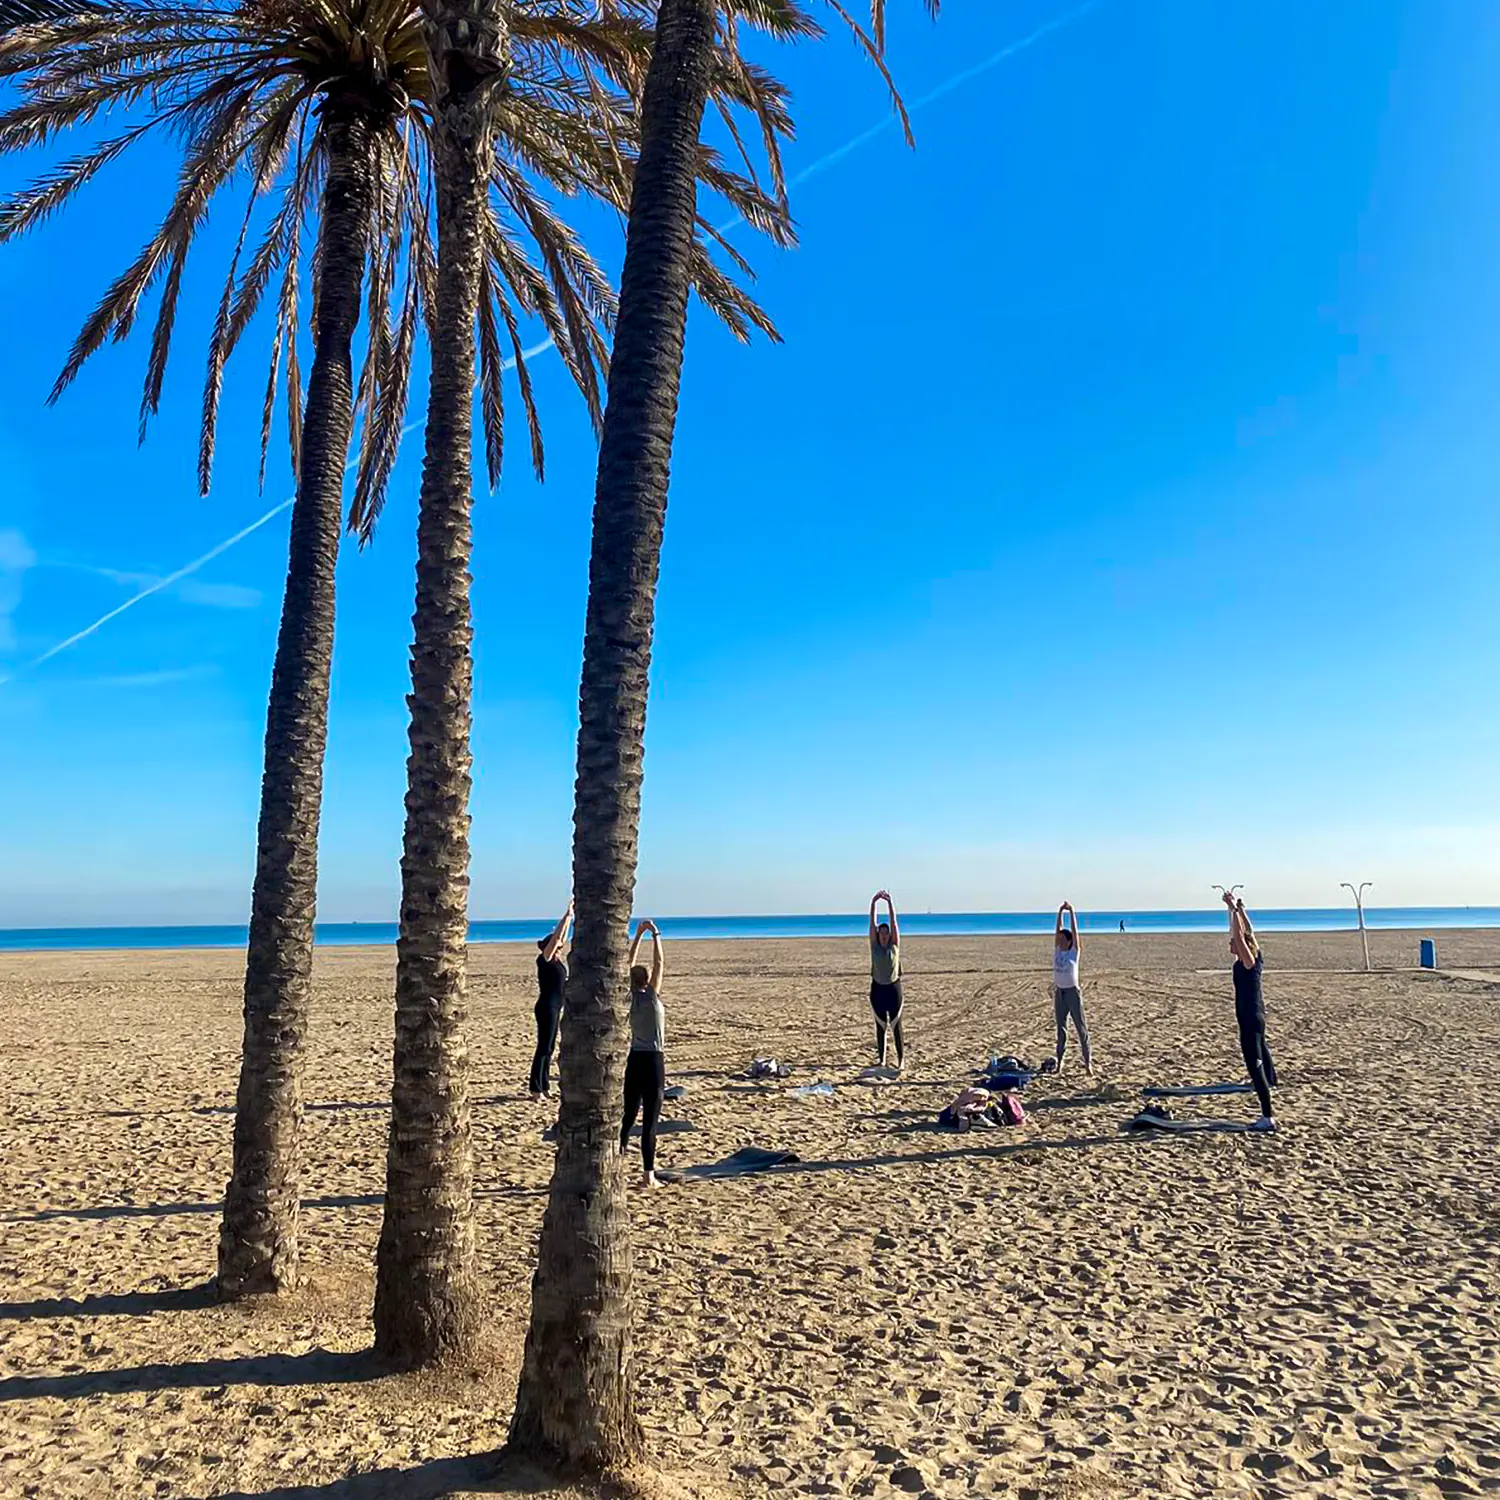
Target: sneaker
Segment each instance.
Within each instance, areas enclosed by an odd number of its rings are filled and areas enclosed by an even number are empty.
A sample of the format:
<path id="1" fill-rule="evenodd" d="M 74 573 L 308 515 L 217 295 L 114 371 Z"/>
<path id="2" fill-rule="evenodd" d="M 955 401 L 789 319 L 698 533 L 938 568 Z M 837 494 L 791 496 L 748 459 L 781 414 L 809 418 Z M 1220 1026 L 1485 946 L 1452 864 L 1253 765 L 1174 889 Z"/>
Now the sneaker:
<path id="1" fill-rule="evenodd" d="M 1262 1116 L 1252 1123 L 1250 1129 L 1262 1132 L 1275 1132 L 1277 1128 L 1275 1118 L 1267 1116 Z"/>

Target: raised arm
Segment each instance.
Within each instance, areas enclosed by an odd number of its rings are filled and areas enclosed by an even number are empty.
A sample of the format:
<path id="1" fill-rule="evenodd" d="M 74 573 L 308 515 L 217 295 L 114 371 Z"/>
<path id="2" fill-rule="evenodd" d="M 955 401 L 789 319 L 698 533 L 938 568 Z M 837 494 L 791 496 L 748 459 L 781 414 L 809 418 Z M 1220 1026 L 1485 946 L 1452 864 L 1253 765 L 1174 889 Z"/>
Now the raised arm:
<path id="1" fill-rule="evenodd" d="M 1223 899 L 1228 909 L 1230 946 L 1232 953 L 1248 968 L 1254 966 L 1256 956 L 1253 941 L 1248 934 L 1248 920 L 1245 914 L 1242 900 L 1238 902 L 1231 892 L 1225 892 Z"/>
<path id="2" fill-rule="evenodd" d="M 554 959 L 566 939 L 567 931 L 574 913 L 574 904 L 570 901 L 569 905 L 552 932 L 546 940 L 542 953 L 543 958 L 549 962 Z"/>
<path id="3" fill-rule="evenodd" d="M 891 895 L 887 892 L 883 894 L 888 909 L 891 931 L 891 942 L 892 946 L 899 944 L 899 927 L 896 910 Z"/>
<path id="4" fill-rule="evenodd" d="M 1068 914 L 1073 935 L 1073 950 L 1075 954 L 1081 954 L 1081 932 L 1078 917 L 1075 909 L 1070 902 L 1065 902 L 1062 909 Z"/>
<path id="5" fill-rule="evenodd" d="M 649 922 L 645 924 L 651 935 L 652 941 L 652 951 L 651 988 L 659 994 L 664 974 L 664 956 L 661 936 L 654 922 Z"/>
<path id="6" fill-rule="evenodd" d="M 627 963 L 627 968 L 632 969 L 637 965 L 641 946 L 644 940 L 648 927 L 647 923 L 641 922 L 637 926 L 630 945 Z"/>
<path id="7" fill-rule="evenodd" d="M 869 917 L 869 935 L 872 945 L 876 939 L 877 921 L 877 908 L 882 896 L 882 892 L 877 892 L 871 899 Z"/>
<path id="8" fill-rule="evenodd" d="M 1065 901 L 1059 907 L 1056 920 L 1055 935 L 1059 936 L 1066 929 L 1065 914 L 1068 909 L 1068 905 Z"/>

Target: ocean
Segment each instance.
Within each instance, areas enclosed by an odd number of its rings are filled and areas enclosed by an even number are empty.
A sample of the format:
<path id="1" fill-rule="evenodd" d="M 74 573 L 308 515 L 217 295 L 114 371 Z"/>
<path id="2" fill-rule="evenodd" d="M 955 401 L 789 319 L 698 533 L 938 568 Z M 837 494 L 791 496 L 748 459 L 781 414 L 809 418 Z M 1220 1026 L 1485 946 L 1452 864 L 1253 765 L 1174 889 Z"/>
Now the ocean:
<path id="1" fill-rule="evenodd" d="M 195 949 L 245 946 L 248 930 L 242 925 L 0 928 L 0 951 L 106 949 Z M 657 919 L 664 937 L 687 939 L 858 937 L 866 932 L 867 914 L 678 917 Z M 900 912 L 903 936 L 936 935 L 1042 934 L 1052 931 L 1056 912 L 964 913 Z M 1128 932 L 1177 933 L 1220 930 L 1226 925 L 1223 906 L 1203 910 L 1105 911 L 1083 913 L 1080 926 L 1086 932 L 1118 932 L 1122 919 Z M 1500 927 L 1500 907 L 1366 907 L 1367 928 L 1426 930 Z M 1250 907 L 1258 931 L 1352 930 L 1356 926 L 1353 908 L 1274 909 Z M 397 937 L 396 923 L 318 923 L 315 941 L 323 946 L 392 945 Z M 534 941 L 549 932 L 556 918 L 540 917 L 533 919 L 472 922 L 468 939 L 473 943 Z"/>

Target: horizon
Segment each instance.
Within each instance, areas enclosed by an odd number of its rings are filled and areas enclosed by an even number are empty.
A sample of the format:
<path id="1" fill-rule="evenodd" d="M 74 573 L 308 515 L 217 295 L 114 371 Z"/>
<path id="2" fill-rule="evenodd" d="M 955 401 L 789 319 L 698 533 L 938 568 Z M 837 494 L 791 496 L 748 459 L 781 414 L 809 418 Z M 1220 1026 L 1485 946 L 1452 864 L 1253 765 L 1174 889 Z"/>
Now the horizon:
<path id="1" fill-rule="evenodd" d="M 851 923 L 862 927 L 868 912 L 859 910 L 671 913 L 654 918 L 661 924 L 825 922 Z M 158 932 L 245 930 L 246 922 L 174 923 L 169 922 L 0 925 L 0 935 L 22 933 Z M 975 919 L 1051 922 L 1056 910 L 1048 908 L 1024 908 L 1003 911 L 914 909 L 897 911 L 901 923 Z M 1158 918 L 1222 919 L 1222 905 L 1213 907 L 1083 909 L 1078 915 L 1086 932 L 1091 920 L 1114 924 L 1119 918 Z M 1365 904 L 1364 916 L 1372 926 L 1393 915 L 1470 913 L 1500 917 L 1500 904 L 1457 903 L 1390 906 Z M 1273 930 L 1276 919 L 1295 915 L 1346 918 L 1349 929 L 1355 931 L 1356 911 L 1352 903 L 1346 906 L 1293 906 L 1249 905 L 1250 912 L 1262 915 L 1264 930 Z M 469 917 L 470 927 L 534 928 L 542 933 L 556 920 L 545 913 L 521 917 Z M 397 929 L 399 923 L 395 917 L 317 920 L 318 929 L 342 929 L 363 926 Z M 631 923 L 641 920 L 640 914 L 632 913 Z M 519 933 L 514 941 L 529 940 Z"/>
<path id="2" fill-rule="evenodd" d="M 1434 906 L 1457 888 L 1500 902 L 1500 703 L 1474 686 L 1500 674 L 1487 560 L 1500 550 L 1494 447 L 1500 234 L 1486 143 L 1500 134 L 1500 16 L 1451 0 L 1281 8 L 1187 0 L 1021 1 L 926 22 L 892 15 L 890 62 L 912 108 L 919 149 L 903 148 L 879 87 L 852 47 L 776 51 L 800 130 L 786 161 L 802 247 L 781 255 L 734 230 L 786 344 L 738 346 L 695 306 L 690 323 L 655 640 L 637 906 L 646 910 L 829 912 L 884 881 L 919 910 L 1030 911 L 1026 893 L 1052 889 L 1094 909 L 1185 910 L 1215 874 L 1324 910 L 1343 879 L 1373 878 L 1383 906 Z M 285 568 L 287 467 L 280 414 L 264 494 L 255 490 L 264 327 L 228 367 L 213 496 L 200 502 L 193 482 L 203 347 L 239 215 L 217 213 L 187 271 L 160 417 L 136 447 L 143 340 L 103 351 L 55 408 L 42 402 L 76 329 L 168 193 L 171 153 L 154 147 L 100 178 L 58 220 L 0 253 L 0 286 L 16 305 L 47 310 L 1 371 L 0 453 L 9 479 L 0 515 L 1 926 L 235 924 L 248 913 L 267 688 Z M 565 901 L 595 439 L 556 358 L 531 365 L 549 445 L 545 488 L 512 455 L 499 493 L 476 501 L 473 910 L 546 910 Z M 397 905 L 419 433 L 403 444 L 380 533 L 369 549 L 343 548 L 321 851 L 320 921 L 374 920 Z M 613 274 L 619 239 L 608 214 L 578 220 Z M 975 140 L 1008 143 L 983 174 L 973 170 Z M 426 366 L 414 371 L 411 421 L 421 421 Z"/>

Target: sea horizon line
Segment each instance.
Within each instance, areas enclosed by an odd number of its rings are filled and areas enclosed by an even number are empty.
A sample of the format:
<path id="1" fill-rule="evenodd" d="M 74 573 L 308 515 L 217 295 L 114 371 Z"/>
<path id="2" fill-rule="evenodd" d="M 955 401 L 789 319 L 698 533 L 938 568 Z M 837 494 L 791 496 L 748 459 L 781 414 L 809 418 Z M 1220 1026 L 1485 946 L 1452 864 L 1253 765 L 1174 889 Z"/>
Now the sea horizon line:
<path id="1" fill-rule="evenodd" d="M 0 927 L 0 951 L 243 948 L 249 932 L 243 923 L 99 923 L 95 924 Z M 657 918 L 664 937 L 693 940 L 851 938 L 864 934 L 867 912 L 678 915 Z M 899 913 L 904 936 L 1021 936 L 1051 932 L 1056 910 L 1002 911 L 923 911 Z M 1081 931 L 1086 934 L 1185 934 L 1215 931 L 1224 923 L 1222 906 L 1198 908 L 1104 908 L 1082 912 Z M 1500 905 L 1365 907 L 1365 925 L 1372 930 L 1395 931 L 1420 928 L 1439 930 L 1500 927 Z M 1252 907 L 1257 927 L 1264 932 L 1354 931 L 1357 925 L 1354 907 Z M 395 942 L 399 924 L 388 919 L 317 922 L 314 941 L 320 946 L 381 946 Z M 469 923 L 469 943 L 533 942 L 555 924 L 555 916 L 474 919 Z"/>

